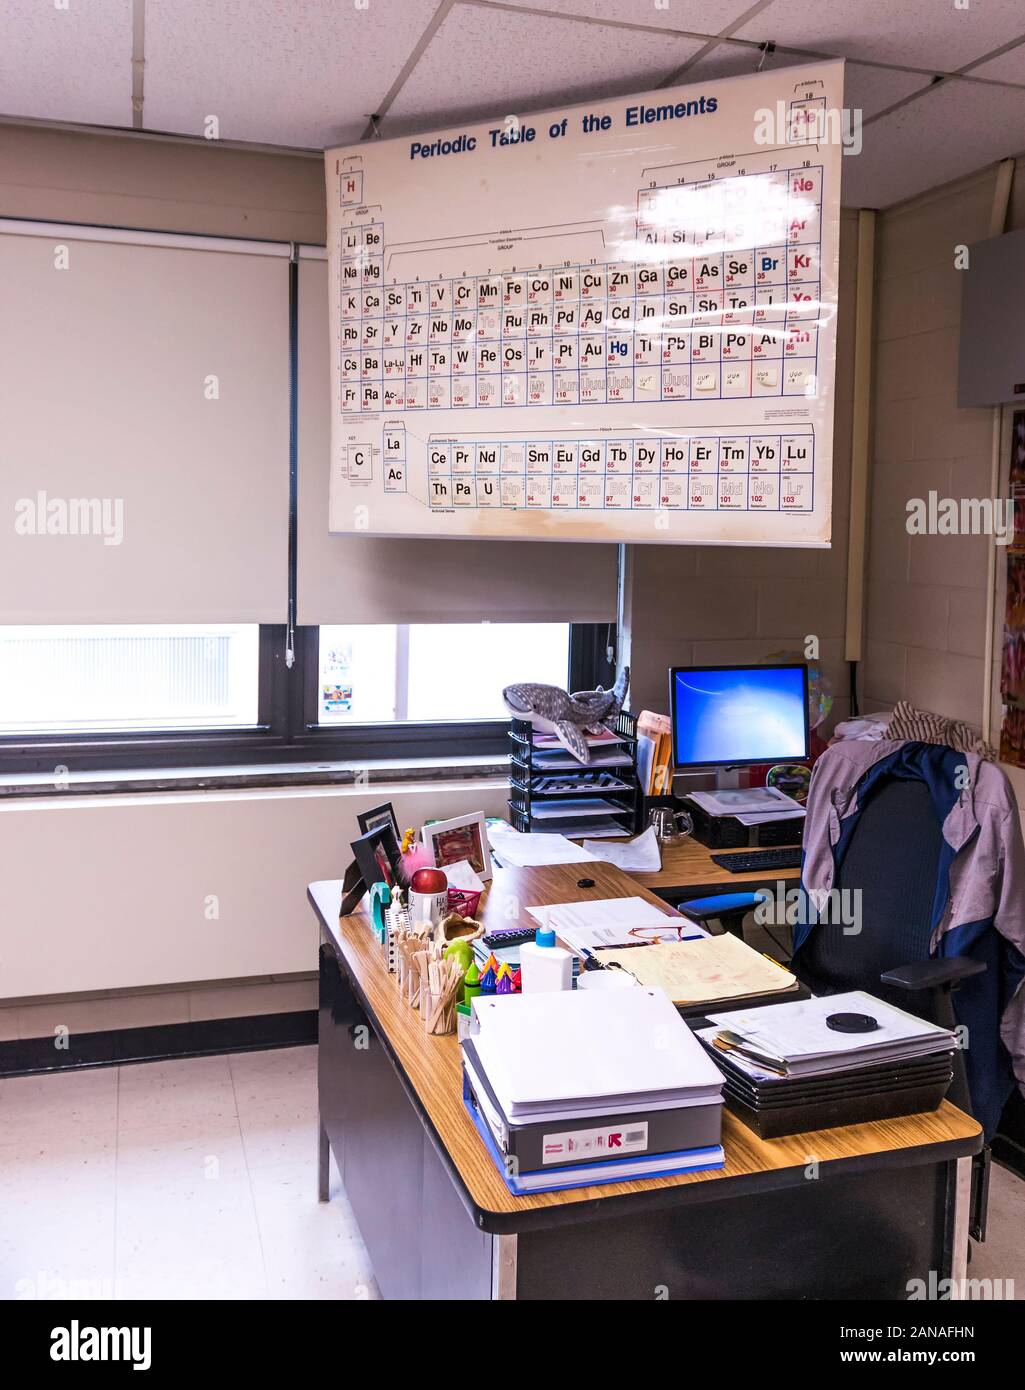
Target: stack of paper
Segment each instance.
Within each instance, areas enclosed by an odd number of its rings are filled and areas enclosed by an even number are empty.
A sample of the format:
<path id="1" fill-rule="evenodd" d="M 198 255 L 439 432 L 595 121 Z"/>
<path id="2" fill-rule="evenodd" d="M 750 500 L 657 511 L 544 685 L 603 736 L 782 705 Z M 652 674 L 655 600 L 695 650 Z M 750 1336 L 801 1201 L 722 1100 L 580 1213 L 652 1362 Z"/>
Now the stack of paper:
<path id="1" fill-rule="evenodd" d="M 532 818 L 536 820 L 584 820 L 592 817 L 600 817 L 611 814 L 622 814 L 622 807 L 601 798 L 590 799 L 576 798 L 565 798 L 556 802 L 533 802 L 531 810 Z M 615 833 L 623 834 L 621 829 Z"/>
<path id="2" fill-rule="evenodd" d="M 603 729 L 600 733 L 585 733 L 585 740 L 589 748 L 593 749 L 609 745 L 623 744 L 624 739 L 620 736 L 607 729 Z M 533 746 L 538 749 L 556 749 L 562 747 L 561 741 L 555 733 L 535 732 L 533 736 Z M 579 761 L 575 759 L 575 765 L 580 766 Z"/>
<path id="3" fill-rule="evenodd" d="M 713 1025 L 696 1034 L 723 1071 L 725 1103 L 764 1139 L 936 1109 L 953 1079 L 954 1034 L 895 1008 L 867 994 L 858 991 L 746 1010 L 710 1014 Z"/>
<path id="4" fill-rule="evenodd" d="M 613 965 L 631 973 L 640 985 L 660 988 L 679 1007 L 711 1004 L 798 989 L 797 978 L 774 961 L 751 948 L 736 937 L 727 934 L 691 941 L 665 942 L 637 949 L 599 949 L 595 956 L 604 966 Z"/>
<path id="5" fill-rule="evenodd" d="M 595 856 L 560 834 L 519 833 L 507 825 L 489 823 L 487 828 L 490 847 L 504 866 L 523 867 L 553 864 L 591 862 Z"/>
<path id="6" fill-rule="evenodd" d="M 854 991 L 752 1009 L 708 1014 L 709 1021 L 716 1025 L 712 1041 L 732 1043 L 728 1054 L 745 1070 L 745 1058 L 756 1064 L 762 1060 L 761 1070 L 797 1077 L 826 1075 L 884 1062 L 906 1062 L 937 1052 L 951 1052 L 956 1046 L 955 1036 L 949 1031 L 896 1008 L 864 992 Z M 840 1032 L 827 1021 L 843 1014 L 866 1016 L 878 1026 L 867 1032 Z"/>
<path id="7" fill-rule="evenodd" d="M 689 792 L 689 798 L 712 816 L 733 816 L 744 826 L 751 826 L 774 820 L 805 817 L 805 807 L 776 788 L 768 787 L 755 787 L 746 789 L 731 789 Z"/>
<path id="8" fill-rule="evenodd" d="M 578 771 L 582 768 L 580 762 L 574 755 L 560 748 L 559 750 L 541 751 L 535 749 L 533 757 L 533 769 L 538 773 L 561 771 Z M 627 766 L 633 761 L 621 742 L 607 747 L 596 747 L 591 749 L 589 768 L 609 768 Z"/>
<path id="9" fill-rule="evenodd" d="M 473 1007 L 480 1031 L 463 1042 L 466 1104 L 496 1163 L 514 1194 L 721 1166 L 724 1160 L 720 1142 L 722 1075 L 661 992 L 638 989 L 611 993 L 566 992 L 476 999 Z"/>
<path id="10" fill-rule="evenodd" d="M 679 940 L 682 931 L 689 940 L 709 935 L 701 926 L 679 915 L 671 915 L 647 899 L 633 896 L 616 899 L 591 899 L 580 902 L 529 907 L 528 912 L 541 926 L 552 928 L 561 943 L 576 953 L 595 951 L 599 948 Z"/>
<path id="11" fill-rule="evenodd" d="M 625 843 L 601 844 L 585 838 L 582 846 L 601 861 L 613 864 L 627 872 L 658 872 L 661 868 L 661 854 L 654 826 L 650 827 L 636 838 Z"/>

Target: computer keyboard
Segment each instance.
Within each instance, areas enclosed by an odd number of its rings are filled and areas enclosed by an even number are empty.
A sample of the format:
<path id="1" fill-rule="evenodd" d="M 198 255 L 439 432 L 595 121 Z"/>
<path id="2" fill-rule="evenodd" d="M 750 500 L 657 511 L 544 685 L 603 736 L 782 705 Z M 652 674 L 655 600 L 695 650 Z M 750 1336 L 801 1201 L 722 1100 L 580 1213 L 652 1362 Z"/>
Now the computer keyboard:
<path id="1" fill-rule="evenodd" d="M 712 862 L 734 874 L 769 869 L 797 868 L 801 866 L 802 849 L 798 846 L 763 849 L 725 854 L 711 854 Z"/>

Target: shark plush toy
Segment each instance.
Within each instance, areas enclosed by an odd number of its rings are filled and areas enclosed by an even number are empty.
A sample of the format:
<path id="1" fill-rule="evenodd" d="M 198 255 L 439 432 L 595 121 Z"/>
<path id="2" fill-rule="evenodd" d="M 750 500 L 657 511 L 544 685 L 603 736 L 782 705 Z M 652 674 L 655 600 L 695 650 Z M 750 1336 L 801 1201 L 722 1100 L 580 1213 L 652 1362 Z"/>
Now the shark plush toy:
<path id="1" fill-rule="evenodd" d="M 535 730 L 546 733 L 554 733 L 565 748 L 584 765 L 590 763 L 590 752 L 584 732 L 600 733 L 606 721 L 613 719 L 621 710 L 629 685 L 629 667 L 624 667 L 610 692 L 599 688 L 593 691 L 569 693 L 555 686 L 530 683 L 513 684 L 503 689 L 503 699 L 510 712 L 518 718 L 529 719 Z"/>

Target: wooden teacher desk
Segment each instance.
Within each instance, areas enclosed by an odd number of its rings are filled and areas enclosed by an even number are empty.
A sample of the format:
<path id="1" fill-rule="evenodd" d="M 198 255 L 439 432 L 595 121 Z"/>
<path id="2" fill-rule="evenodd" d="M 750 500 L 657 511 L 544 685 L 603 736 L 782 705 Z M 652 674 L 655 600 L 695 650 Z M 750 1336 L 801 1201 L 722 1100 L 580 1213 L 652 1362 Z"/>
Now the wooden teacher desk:
<path id="1" fill-rule="evenodd" d="M 307 890 L 321 924 L 318 1088 L 320 1112 L 320 1197 L 327 1200 L 328 1146 L 333 1151 L 384 1297 L 406 1299 L 906 1298 L 910 1278 L 965 1277 L 971 1155 L 982 1147 L 978 1123 L 947 1102 L 933 1113 L 765 1140 L 723 1110 L 724 1169 L 519 1197 L 508 1192 L 462 1103 L 459 1045 L 455 1037 L 425 1037 L 420 1016 L 402 1001 L 363 911 L 339 920 L 341 881 L 323 881 Z M 652 893 L 612 865 L 589 864 L 498 870 L 483 906 L 485 924 L 509 924 L 530 905 Z M 577 886 L 585 871 L 594 888 Z"/>
<path id="2" fill-rule="evenodd" d="M 689 836 L 661 846 L 662 867 L 658 872 L 629 874 L 630 878 L 659 896 L 680 897 L 680 889 L 694 897 L 717 892 L 736 892 L 765 887 L 773 888 L 778 881 L 796 885 L 800 878 L 800 868 L 758 870 L 733 874 L 712 860 L 713 853 L 729 854 L 743 851 L 726 850 L 712 851 Z"/>

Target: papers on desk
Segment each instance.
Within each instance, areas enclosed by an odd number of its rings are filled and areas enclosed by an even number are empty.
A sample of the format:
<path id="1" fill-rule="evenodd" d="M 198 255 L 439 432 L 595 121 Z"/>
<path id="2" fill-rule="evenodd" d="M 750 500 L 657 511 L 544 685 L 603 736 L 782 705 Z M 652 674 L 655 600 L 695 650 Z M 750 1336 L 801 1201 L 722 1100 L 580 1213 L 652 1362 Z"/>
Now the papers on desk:
<path id="1" fill-rule="evenodd" d="M 477 999 L 474 1006 L 481 1028 L 473 1040 L 478 1066 L 483 1070 L 504 1113 L 513 1121 L 528 1119 L 563 1120 L 589 1113 L 632 1113 L 658 1103 L 677 1106 L 713 1103 L 720 1100 L 723 1076 L 663 993 L 657 990 L 630 989 L 611 993 L 570 991 Z"/>
<path id="2" fill-rule="evenodd" d="M 735 817 L 742 825 L 751 826 L 774 820 L 805 817 L 805 807 L 776 788 L 768 787 L 755 787 L 746 789 L 730 789 L 711 791 L 698 791 L 689 793 L 690 799 L 711 815 Z"/>
<path id="3" fill-rule="evenodd" d="M 490 846 L 503 865 L 514 867 L 527 867 L 571 863 L 593 862 L 595 856 L 560 834 L 520 833 L 506 825 L 489 824 L 487 828 Z"/>
<path id="4" fill-rule="evenodd" d="M 592 816 L 599 817 L 610 814 L 623 814 L 623 808 L 603 798 L 590 799 L 580 798 L 566 798 L 558 801 L 548 802 L 532 802 L 531 815 L 534 820 L 585 820 Z"/>
<path id="5" fill-rule="evenodd" d="M 689 939 L 707 936 L 703 928 L 679 916 L 669 916 L 653 903 L 640 897 L 627 897 L 622 899 L 592 900 L 573 903 L 528 907 L 527 911 L 540 925 L 550 927 L 567 947 L 578 954 L 604 947 L 618 946 L 633 941 L 679 940 L 681 927 Z"/>
<path id="6" fill-rule="evenodd" d="M 750 1009 L 708 1014 L 716 1036 L 740 1040 L 727 1054 L 737 1067 L 758 1079 L 781 1074 L 794 1077 L 823 1075 L 859 1068 L 877 1062 L 905 1062 L 937 1052 L 949 1052 L 957 1046 L 955 1036 L 948 1030 L 913 1016 L 859 990 L 846 993 Z M 843 1013 L 867 1015 L 880 1025 L 869 1032 L 843 1033 L 827 1026 L 828 1017 Z"/>
<path id="7" fill-rule="evenodd" d="M 593 749 L 625 744 L 624 738 L 604 728 L 600 733 L 594 734 L 590 733 L 585 735 L 585 740 L 589 748 Z M 553 733 L 539 732 L 535 731 L 533 735 L 533 748 L 554 750 L 563 747 L 558 736 Z M 579 760 L 574 759 L 574 765 L 580 767 Z M 592 752 L 592 762 L 594 756 Z"/>
<path id="8" fill-rule="evenodd" d="M 653 825 L 635 839 L 625 843 L 601 844 L 585 839 L 583 847 L 591 852 L 596 859 L 613 864 L 627 872 L 658 872 L 661 868 L 661 854 L 655 830 Z"/>
<path id="9" fill-rule="evenodd" d="M 576 756 L 561 750 L 542 751 L 535 748 L 532 761 L 535 773 L 551 772 L 565 770 L 580 771 L 582 766 Z M 607 748 L 593 748 L 587 770 L 631 765 L 632 760 L 629 754 L 624 752 L 621 743 Z"/>
<path id="10" fill-rule="evenodd" d="M 733 936 L 728 934 L 694 941 L 666 942 L 637 949 L 600 949 L 595 954 L 603 965 L 615 964 L 632 974 L 639 985 L 662 988 L 675 1005 L 684 1007 L 798 989 L 798 982 L 793 974 Z"/>
<path id="11" fill-rule="evenodd" d="M 476 998 L 472 1006 L 480 1031 L 462 1041 L 465 1104 L 498 1171 L 514 1195 L 723 1166 L 721 1119 L 723 1076 L 661 992 L 632 989 L 612 993 L 564 992 Z"/>
<path id="12" fill-rule="evenodd" d="M 624 833 L 624 828 L 616 822 L 596 820 L 592 821 L 581 820 L 572 822 L 557 822 L 560 832 L 569 838 L 592 841 L 596 838 L 621 838 Z M 600 858 L 591 847 L 585 847 L 588 859 Z"/>
<path id="13" fill-rule="evenodd" d="M 467 891 L 482 893 L 486 886 L 467 859 L 445 865 L 444 871 L 450 888 L 455 888 Z"/>

